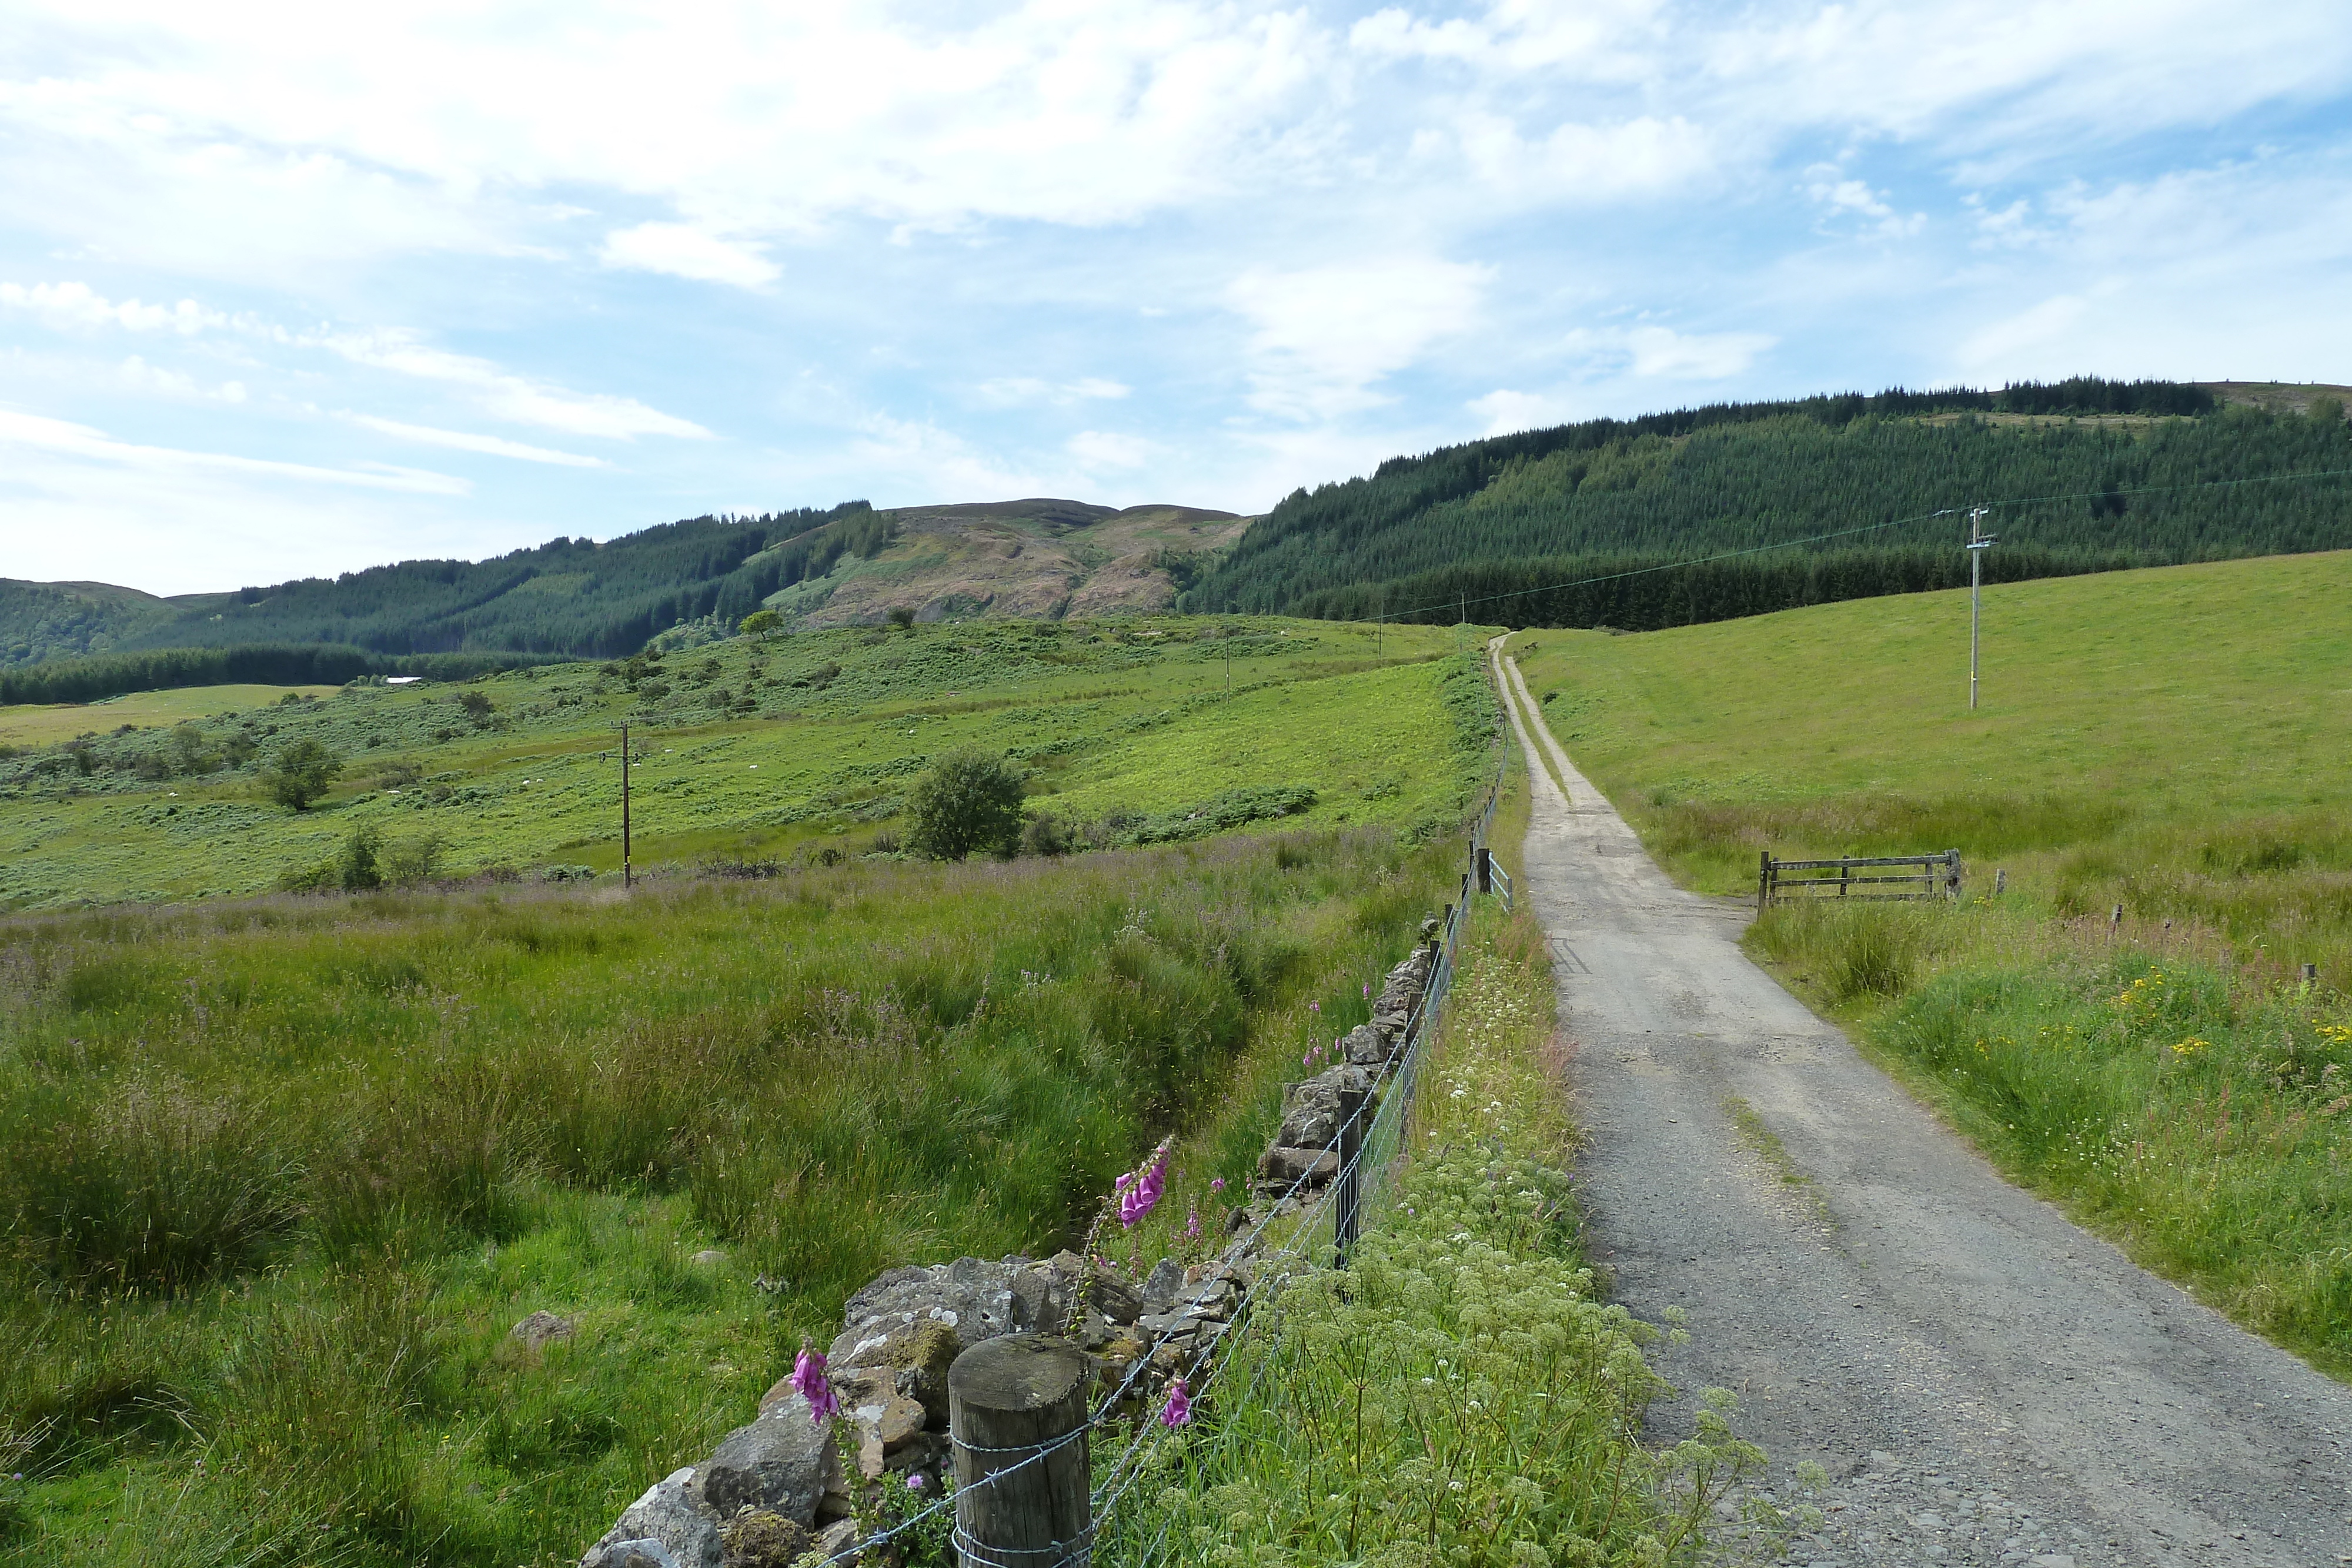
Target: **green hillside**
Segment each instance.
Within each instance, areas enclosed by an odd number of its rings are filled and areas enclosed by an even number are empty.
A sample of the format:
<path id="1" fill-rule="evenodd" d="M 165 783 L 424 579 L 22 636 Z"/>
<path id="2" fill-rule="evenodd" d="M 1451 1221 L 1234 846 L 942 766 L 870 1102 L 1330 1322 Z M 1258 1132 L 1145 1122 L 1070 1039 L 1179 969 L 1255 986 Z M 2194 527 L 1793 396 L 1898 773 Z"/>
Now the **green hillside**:
<path id="1" fill-rule="evenodd" d="M 1225 544 L 1241 528 L 1233 514 L 1164 505 L 1114 508 L 1044 499 L 877 511 L 862 500 L 820 510 L 681 520 L 605 541 L 564 538 L 485 561 L 413 560 L 319 578 L 163 599 L 105 584 L 0 581 L 0 685 L 81 680 L 88 674 L 68 662 L 107 653 L 123 662 L 109 677 L 113 690 L 199 683 L 202 674 L 127 657 L 155 650 L 246 650 L 247 664 L 296 649 L 329 649 L 350 671 L 425 672 L 419 656 L 505 654 L 507 659 L 627 655 L 656 637 L 676 643 L 720 636 L 755 609 L 774 608 L 794 625 L 876 624 L 898 607 L 927 622 L 982 616 L 1080 616 L 1165 610 L 1201 554 Z M 214 678 L 267 679 L 249 668 Z"/>
<path id="2" fill-rule="evenodd" d="M 1483 759 L 1484 716 L 1460 753 L 1449 695 L 1463 683 L 1483 689 L 1451 630 L 1391 633 L 1379 658 L 1370 632 L 1323 623 L 1139 617 L 1107 622 L 989 621 L 952 625 L 805 632 L 765 643 L 741 638 L 653 660 L 541 666 L 458 684 L 355 684 L 317 699 L 292 691 L 257 706 L 251 688 L 183 691 L 78 707 L 0 709 L 0 907 L 257 892 L 332 859 L 357 830 L 374 831 L 389 846 L 434 844 L 449 873 L 573 866 L 609 873 L 620 866 L 618 724 L 633 719 L 643 757 L 633 796 L 638 863 L 761 861 L 887 845 L 904 810 L 906 788 L 935 755 L 971 743 L 1007 754 L 1029 771 L 1032 803 L 1104 843 L 1184 836 L 1275 812 L 1424 832 L 1453 812 Z M 342 759 L 341 779 L 320 805 L 294 813 L 262 798 L 261 777 L 288 748 L 309 739 Z"/>
<path id="3" fill-rule="evenodd" d="M 1517 624 L 1654 629 L 1966 581 L 1964 507 L 2000 502 L 1988 526 L 2003 541 L 1984 562 L 1993 581 L 2352 546 L 2352 455 L 2341 399 L 2326 389 L 2226 389 L 2087 380 L 2065 383 L 1698 408 L 1623 421 L 1605 419 L 1486 440 L 1385 463 L 1370 476 L 1297 492 L 1253 526 L 1186 597 L 1186 604 L 1342 618 L 1451 621 L 1460 616 Z M 1663 566 L 1736 552 L 1759 552 L 1666 571 Z"/>
<path id="4" fill-rule="evenodd" d="M 1642 634 L 1528 632 L 1512 642 L 1551 729 L 1679 877 L 1706 891 L 1751 894 L 1759 850 L 1789 858 L 1961 850 L 1969 868 L 1969 902 L 1954 905 L 1775 910 L 1751 931 L 1749 946 L 1819 1006 L 1848 1019 L 1865 1045 L 2008 1170 L 2220 1308 L 2342 1376 L 2352 1374 L 2352 551 L 1999 586 L 1984 593 L 1983 706 L 1968 711 L 1966 592 L 1875 600 Z"/>

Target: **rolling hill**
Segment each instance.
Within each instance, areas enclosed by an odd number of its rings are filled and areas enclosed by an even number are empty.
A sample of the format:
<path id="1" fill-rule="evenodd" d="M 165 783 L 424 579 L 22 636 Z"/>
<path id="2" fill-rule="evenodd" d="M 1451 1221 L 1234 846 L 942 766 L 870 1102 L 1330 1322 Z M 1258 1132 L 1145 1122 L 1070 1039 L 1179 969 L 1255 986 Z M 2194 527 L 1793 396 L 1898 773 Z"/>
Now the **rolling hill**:
<path id="1" fill-rule="evenodd" d="M 1840 395 L 1770 403 L 1710 405 L 1629 420 L 1601 419 L 1484 440 L 1387 462 L 1370 476 L 1295 493 L 1254 524 L 1186 596 L 1185 604 L 1344 619 L 1482 620 L 1521 625 L 1654 629 L 1966 582 L 1964 510 L 1987 502 L 2002 542 L 1984 561 L 1995 581 L 2352 546 L 2352 461 L 2341 388 L 2082 380 L 2049 385 Z"/>
<path id="2" fill-rule="evenodd" d="M 168 648 L 332 643 L 389 657 L 466 652 L 610 657 L 702 622 L 713 632 L 767 603 L 806 627 L 877 622 L 901 606 L 926 622 L 979 615 L 1045 617 L 1165 609 L 1205 554 L 1229 543 L 1245 525 L 1231 513 L 1160 504 L 1118 510 L 1070 500 L 1030 500 L 881 510 L 856 501 L 828 509 L 679 520 L 602 543 L 568 537 L 484 561 L 415 560 L 321 578 L 164 599 L 110 584 L 0 581 L 0 666 Z"/>

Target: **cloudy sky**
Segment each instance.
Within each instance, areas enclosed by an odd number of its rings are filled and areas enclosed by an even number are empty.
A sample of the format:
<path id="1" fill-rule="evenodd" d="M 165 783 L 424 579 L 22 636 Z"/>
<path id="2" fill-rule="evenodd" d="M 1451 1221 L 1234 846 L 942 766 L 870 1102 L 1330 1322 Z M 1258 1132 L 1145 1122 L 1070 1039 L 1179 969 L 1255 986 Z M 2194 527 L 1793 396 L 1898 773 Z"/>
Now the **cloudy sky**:
<path id="1" fill-rule="evenodd" d="M 1500 430 L 1727 398 L 2069 374 L 2352 381 L 2352 37 L 2341 0 L 1995 0 L 1337 5 L 1129 0 L 862 5 L 404 4 L 378 8 L 16 0 L 0 14 L 0 577 L 110 580 L 164 593 L 231 587 L 421 555 L 487 555 L 563 534 L 605 538 L 670 517 L 869 498 L 880 505 L 1042 495 L 1263 509 L 1291 488 L 1364 471 L 1384 456 Z"/>

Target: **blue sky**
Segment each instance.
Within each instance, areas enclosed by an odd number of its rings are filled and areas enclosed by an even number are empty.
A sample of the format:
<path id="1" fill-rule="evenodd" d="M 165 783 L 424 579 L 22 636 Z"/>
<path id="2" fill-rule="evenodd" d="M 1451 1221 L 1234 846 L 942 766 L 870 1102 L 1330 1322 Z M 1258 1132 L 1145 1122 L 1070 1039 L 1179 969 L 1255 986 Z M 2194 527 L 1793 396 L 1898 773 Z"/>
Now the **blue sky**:
<path id="1" fill-rule="evenodd" d="M 420 4 L 388 10 L 16 0 L 0 17 L 0 575 L 199 591 L 428 555 L 485 556 L 563 534 L 605 538 L 677 517 L 870 498 L 880 506 L 1044 495 L 1262 510 L 1292 488 L 1364 471 L 1385 456 L 1506 429 L 1724 399 L 2070 374 L 2352 382 L 2352 32 L 2340 0 L 1664 4 L 1353 6 L 1164 3 L 749 6 Z"/>

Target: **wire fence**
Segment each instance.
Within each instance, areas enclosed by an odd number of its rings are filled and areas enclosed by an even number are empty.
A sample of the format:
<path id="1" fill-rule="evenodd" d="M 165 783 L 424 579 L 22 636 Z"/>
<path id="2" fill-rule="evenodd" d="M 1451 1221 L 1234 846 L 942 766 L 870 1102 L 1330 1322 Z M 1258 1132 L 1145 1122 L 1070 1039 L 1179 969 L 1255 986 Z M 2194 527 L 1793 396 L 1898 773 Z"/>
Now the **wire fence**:
<path id="1" fill-rule="evenodd" d="M 1466 873 L 1434 939 L 1429 976 L 1405 1021 L 1402 1041 L 1380 1070 L 1364 1103 L 1370 1113 L 1349 1117 L 1318 1153 L 1331 1155 L 1337 1170 L 1316 1190 L 1319 1159 L 1293 1180 L 1264 1215 L 1223 1250 L 1223 1260 L 1246 1261 L 1250 1278 L 1223 1321 L 1208 1327 L 1170 1375 L 1183 1378 L 1192 1402 L 1213 1397 L 1235 1362 L 1234 1351 L 1245 1335 L 1279 1330 L 1280 1298 L 1286 1286 L 1308 1271 L 1338 1266 L 1363 1215 L 1387 1207 L 1407 1148 L 1413 1106 L 1426 1050 L 1449 993 L 1477 881 Z M 1083 1530 L 1049 1547 L 1006 1549 L 973 1540 L 959 1517 L 950 1534 L 960 1561 L 970 1568 L 1087 1568 L 1098 1557 L 1139 1568 L 1160 1562 L 1168 1523 L 1145 1537 L 1151 1521 L 1134 1513 L 1132 1493 L 1178 1429 L 1139 1398 L 1156 1364 L 1150 1353 L 1137 1357 L 1077 1429 L 1037 1445 L 966 1489 L 950 1490 L 906 1519 L 842 1547 L 824 1563 L 887 1562 L 891 1542 L 928 1524 L 977 1488 L 997 1486 L 1074 1444 L 1115 1435 L 1120 1444 L 1106 1464 L 1097 1455 L 1090 1492 L 1090 1519 Z M 1505 729 L 1494 775 L 1472 829 L 1473 856 L 1483 855 L 1507 775 L 1513 742 Z M 1244 1408 L 1255 1400 L 1269 1361 L 1261 1361 L 1250 1385 L 1229 1402 Z"/>

